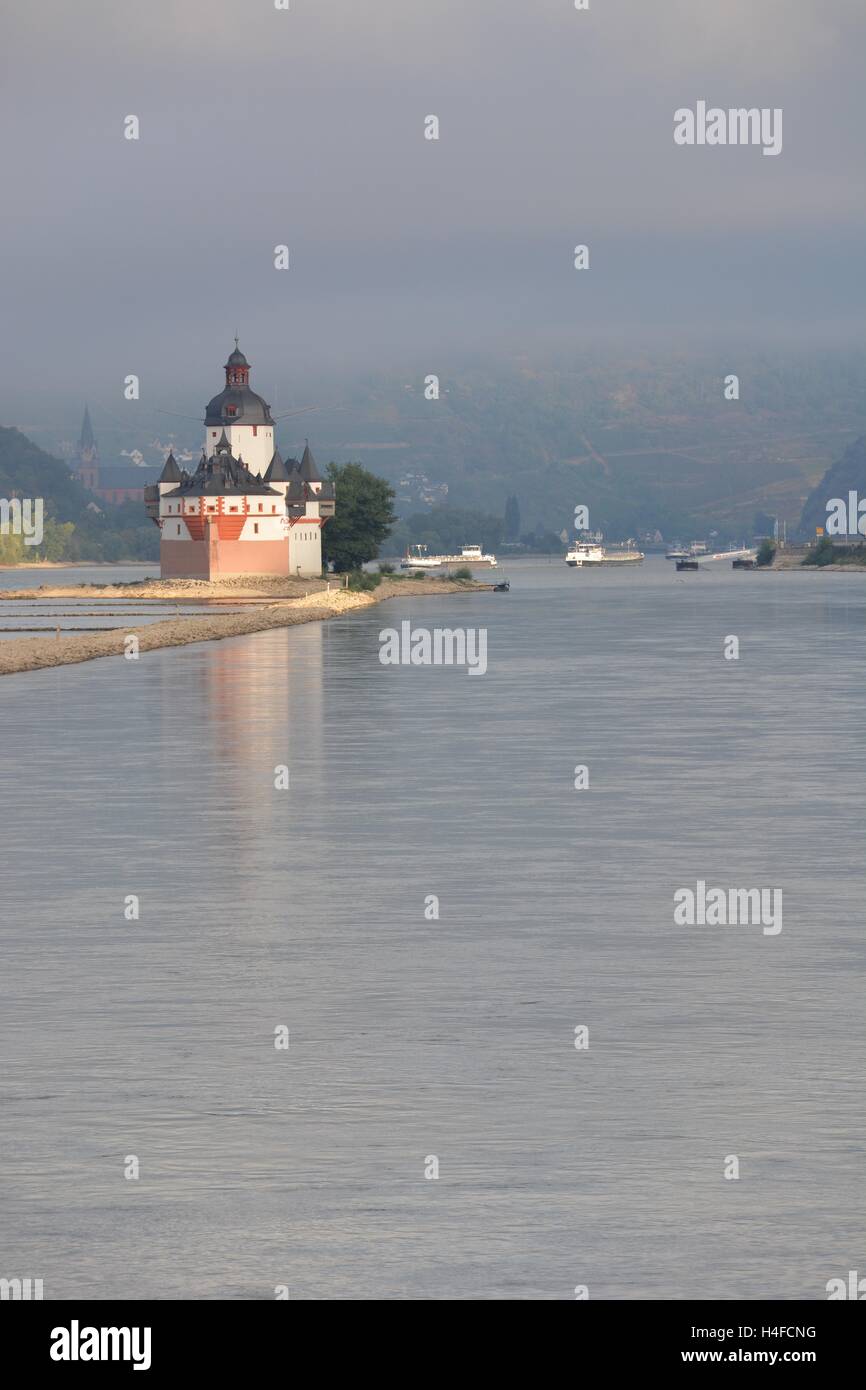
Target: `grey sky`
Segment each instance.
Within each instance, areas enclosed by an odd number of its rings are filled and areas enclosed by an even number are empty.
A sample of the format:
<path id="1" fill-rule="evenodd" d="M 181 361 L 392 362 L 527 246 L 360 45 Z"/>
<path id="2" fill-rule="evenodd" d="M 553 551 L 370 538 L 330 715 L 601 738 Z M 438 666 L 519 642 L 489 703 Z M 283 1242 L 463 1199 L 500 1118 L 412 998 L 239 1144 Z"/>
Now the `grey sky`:
<path id="1" fill-rule="evenodd" d="M 559 341 L 590 347 L 596 338 L 645 332 L 746 332 L 785 337 L 793 327 L 830 338 L 852 336 L 863 316 L 865 6 L 858 0 L 593 0 L 586 14 L 559 0 L 293 0 L 287 14 L 267 0 L 81 0 L 9 7 L 4 22 L 2 103 L 4 127 L 3 306 L 6 344 L 0 422 L 20 422 L 43 402 L 110 397 L 128 371 L 173 408 L 200 409 L 236 328 L 268 396 L 311 368 L 343 374 L 410 362 L 447 372 L 448 354 Z M 784 108 L 784 150 L 775 160 L 752 148 L 682 149 L 672 143 L 673 111 L 702 99 L 716 105 Z M 579 241 L 591 247 L 591 272 L 574 272 L 570 250 Z M 439 143 L 423 140 L 423 118 L 434 112 L 442 123 Z M 139 142 L 123 139 L 123 118 L 133 112 L 142 122 Z M 273 246 L 286 242 L 293 268 L 273 270 Z"/>

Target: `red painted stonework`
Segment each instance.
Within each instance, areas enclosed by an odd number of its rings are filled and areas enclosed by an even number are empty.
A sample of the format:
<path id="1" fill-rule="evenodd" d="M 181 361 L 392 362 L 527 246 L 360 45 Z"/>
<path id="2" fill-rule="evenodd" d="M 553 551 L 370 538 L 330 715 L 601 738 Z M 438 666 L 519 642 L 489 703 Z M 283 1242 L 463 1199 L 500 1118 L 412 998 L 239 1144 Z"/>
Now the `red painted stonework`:
<path id="1" fill-rule="evenodd" d="M 210 540 L 162 540 L 160 548 L 161 577 L 166 578 L 192 578 L 209 579 L 243 574 L 287 577 L 289 573 L 289 549 L 286 541 L 253 541 L 223 540 L 217 535 L 215 527 L 209 527 Z"/>

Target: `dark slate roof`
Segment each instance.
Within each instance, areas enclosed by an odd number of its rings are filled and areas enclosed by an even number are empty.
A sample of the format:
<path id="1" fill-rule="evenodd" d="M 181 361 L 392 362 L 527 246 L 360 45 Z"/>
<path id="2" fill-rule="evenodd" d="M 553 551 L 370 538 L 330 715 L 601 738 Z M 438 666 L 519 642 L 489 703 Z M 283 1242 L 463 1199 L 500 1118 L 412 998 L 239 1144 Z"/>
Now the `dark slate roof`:
<path id="1" fill-rule="evenodd" d="M 170 497 L 205 495 L 258 495 L 281 496 L 277 491 L 247 469 L 240 460 L 231 456 L 224 434 L 215 454 L 208 458 L 202 456 L 195 473 L 191 476 L 184 472 L 179 486 L 163 496 Z"/>
<path id="2" fill-rule="evenodd" d="M 247 386 L 237 385 L 225 387 L 220 393 L 210 400 L 206 408 L 205 424 L 213 426 L 229 423 L 256 424 L 274 425 L 268 404 Z M 230 415 L 226 409 L 231 405 L 235 406 L 235 413 Z"/>
<path id="3" fill-rule="evenodd" d="M 335 497 L 334 485 L 330 482 L 323 482 L 319 492 L 314 491 L 308 482 L 295 474 L 290 483 L 285 495 L 287 502 L 298 504 L 310 500 L 331 499 Z"/>
<path id="4" fill-rule="evenodd" d="M 244 354 L 239 349 L 236 338 L 235 343 L 235 349 L 229 356 L 226 367 L 233 366 L 250 366 Z"/>
<path id="5" fill-rule="evenodd" d="M 84 449 L 94 448 L 95 440 L 90 419 L 88 406 L 85 405 L 83 421 L 79 444 L 79 448 Z"/>
<path id="6" fill-rule="evenodd" d="M 174 457 L 173 452 L 170 451 L 159 479 L 159 483 L 167 483 L 171 482 L 178 483 L 181 481 L 181 472 Z"/>
<path id="7" fill-rule="evenodd" d="M 312 482 L 321 481 L 312 453 L 307 442 L 298 469 L 298 474 L 303 480 Z"/>
<path id="8" fill-rule="evenodd" d="M 290 468 L 283 460 L 278 450 L 275 451 L 264 477 L 266 483 L 288 481 L 291 476 Z M 296 465 L 297 460 L 290 460 L 289 465 Z"/>

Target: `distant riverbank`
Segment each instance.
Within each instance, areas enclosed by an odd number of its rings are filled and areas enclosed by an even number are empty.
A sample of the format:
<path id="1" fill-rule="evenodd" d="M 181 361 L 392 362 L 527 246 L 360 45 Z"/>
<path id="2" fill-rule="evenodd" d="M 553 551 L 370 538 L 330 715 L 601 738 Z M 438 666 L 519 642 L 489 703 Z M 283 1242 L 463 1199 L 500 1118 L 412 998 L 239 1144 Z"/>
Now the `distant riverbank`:
<path id="1" fill-rule="evenodd" d="M 136 627 L 135 621 L 111 630 L 65 636 L 43 636 L 13 639 L 0 643 L 0 676 L 124 654 L 128 637 L 135 635 L 140 652 L 219 639 L 327 619 L 344 612 L 408 594 L 424 597 L 473 590 L 483 586 L 472 582 L 437 579 L 384 579 L 376 590 L 361 593 L 341 588 L 339 576 L 328 580 L 251 580 L 218 582 L 145 580 L 121 585 L 52 586 L 8 592 L 3 598 L 21 600 L 67 598 L 167 601 L 193 598 L 232 605 L 232 611 L 173 618 Z"/>
<path id="2" fill-rule="evenodd" d="M 802 554 L 789 555 L 785 553 L 781 554 L 777 553 L 771 566 L 762 567 L 768 572 L 784 570 L 799 572 L 805 574 L 818 574 L 828 572 L 866 573 L 866 564 L 855 561 L 850 561 L 842 563 L 831 563 L 820 566 L 815 564 L 807 565 L 802 564 Z"/>

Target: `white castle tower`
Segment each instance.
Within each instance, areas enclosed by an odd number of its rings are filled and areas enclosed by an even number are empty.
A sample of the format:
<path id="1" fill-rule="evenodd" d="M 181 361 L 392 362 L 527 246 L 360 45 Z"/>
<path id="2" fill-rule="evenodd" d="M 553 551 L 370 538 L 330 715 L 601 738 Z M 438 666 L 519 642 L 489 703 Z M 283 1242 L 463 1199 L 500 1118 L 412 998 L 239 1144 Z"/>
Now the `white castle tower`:
<path id="1" fill-rule="evenodd" d="M 158 482 L 144 489 L 147 513 L 161 531 L 160 554 L 161 576 L 211 580 L 245 575 L 314 578 L 322 573 L 322 528 L 335 511 L 335 489 L 331 480 L 322 480 L 307 441 L 302 458 L 283 460 L 274 446 L 274 424 L 268 404 L 249 388 L 249 363 L 236 344 L 225 366 L 226 386 L 206 407 L 205 444 L 200 462 L 193 475 L 180 468 L 170 452 Z"/>
<path id="2" fill-rule="evenodd" d="M 241 461 L 252 474 L 260 477 L 264 475 L 274 456 L 274 423 L 268 403 L 249 387 L 250 366 L 235 337 L 235 348 L 225 364 L 226 382 L 224 389 L 208 403 L 206 408 L 204 453 L 208 459 L 215 453 L 224 431 L 233 457 Z"/>

